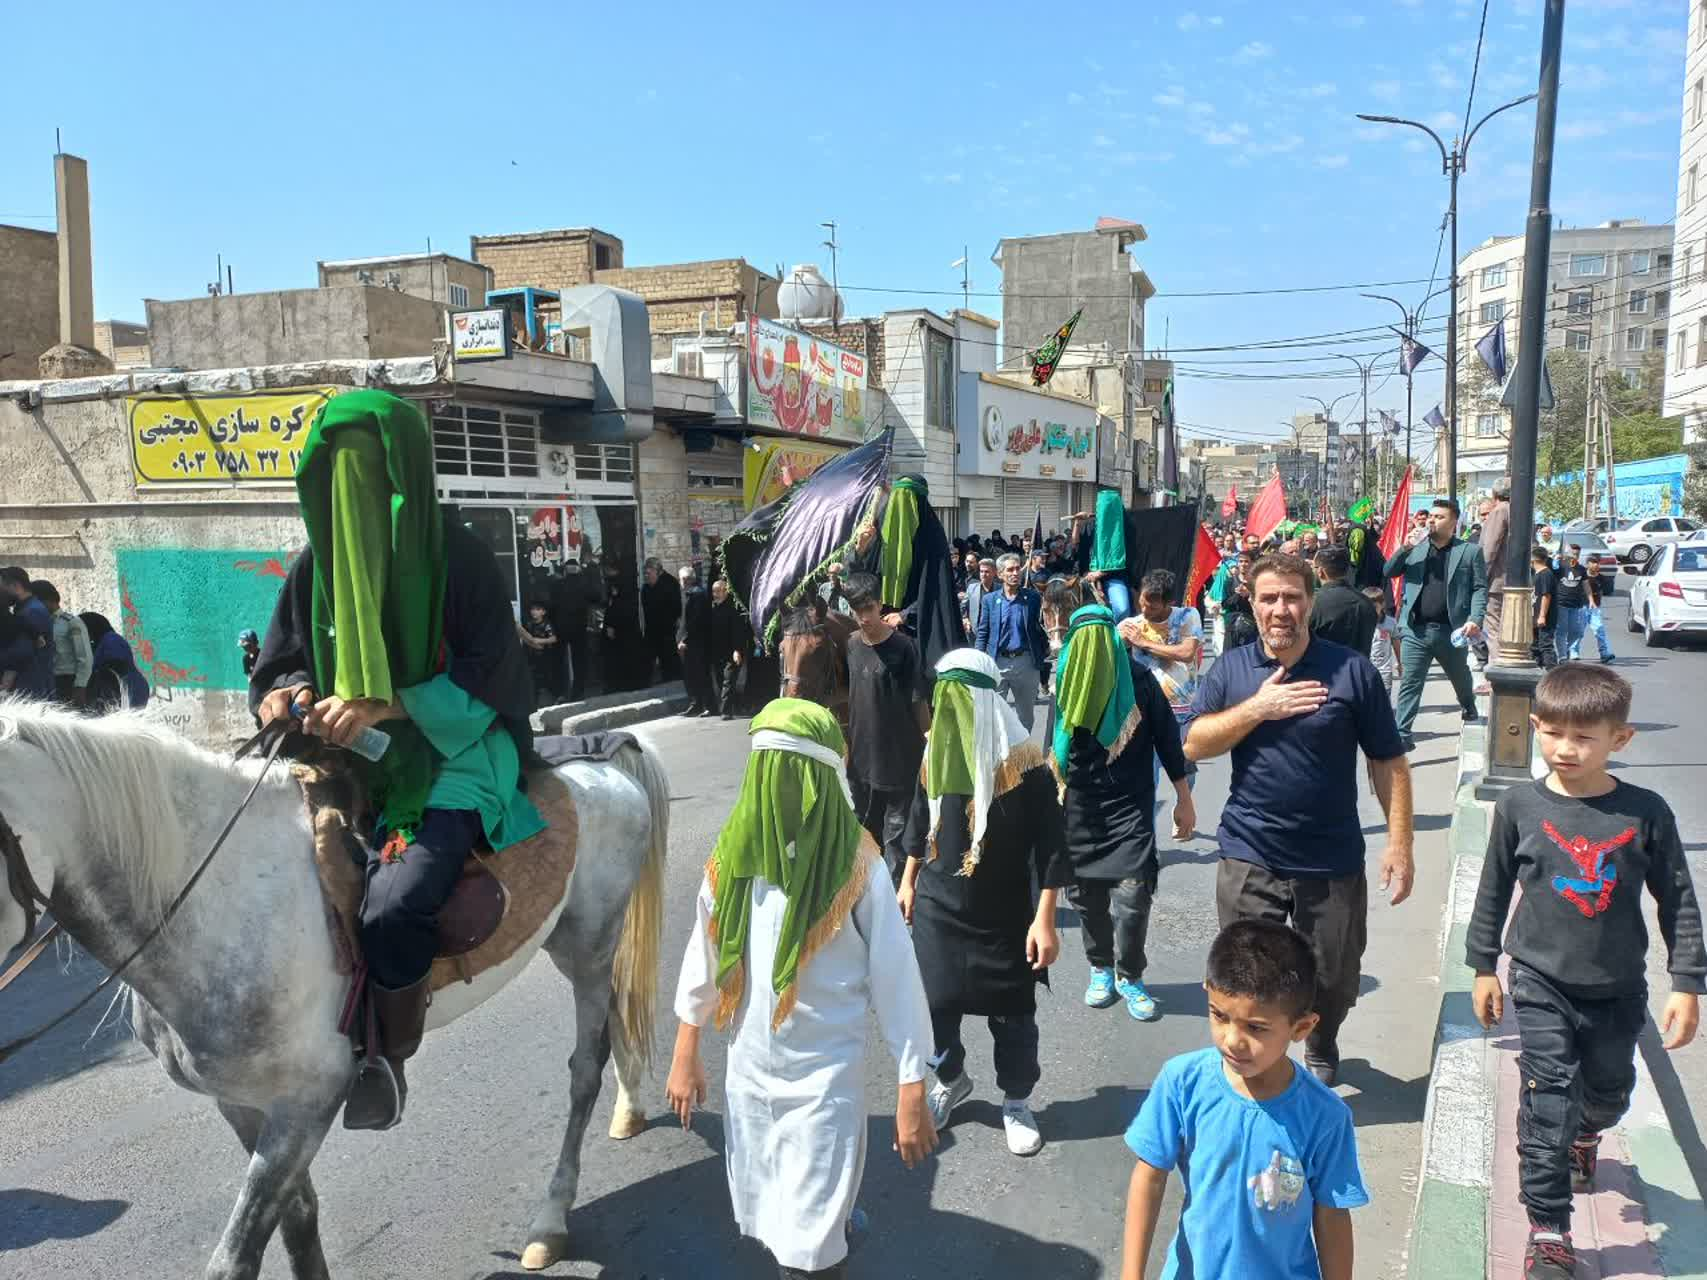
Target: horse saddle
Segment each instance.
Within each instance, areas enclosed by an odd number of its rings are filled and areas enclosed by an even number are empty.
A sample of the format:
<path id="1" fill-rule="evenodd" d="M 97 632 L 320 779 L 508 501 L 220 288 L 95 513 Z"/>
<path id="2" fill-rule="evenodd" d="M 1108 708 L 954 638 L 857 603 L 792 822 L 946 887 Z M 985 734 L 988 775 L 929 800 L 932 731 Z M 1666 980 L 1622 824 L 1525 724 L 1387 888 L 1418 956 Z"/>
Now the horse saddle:
<path id="1" fill-rule="evenodd" d="M 542 928 L 564 898 L 575 863 L 578 825 L 573 798 L 566 783 L 553 772 L 530 773 L 528 794 L 546 823 L 545 830 L 496 854 L 482 845 L 471 852 L 450 895 L 437 917 L 437 944 L 430 978 L 433 991 L 474 977 L 509 958 Z M 311 761 L 297 765 L 294 772 L 308 805 L 314 837 L 314 857 L 339 973 L 353 973 L 360 951 L 360 912 L 369 848 L 357 833 L 365 827 L 366 800 L 358 781 L 346 770 Z"/>

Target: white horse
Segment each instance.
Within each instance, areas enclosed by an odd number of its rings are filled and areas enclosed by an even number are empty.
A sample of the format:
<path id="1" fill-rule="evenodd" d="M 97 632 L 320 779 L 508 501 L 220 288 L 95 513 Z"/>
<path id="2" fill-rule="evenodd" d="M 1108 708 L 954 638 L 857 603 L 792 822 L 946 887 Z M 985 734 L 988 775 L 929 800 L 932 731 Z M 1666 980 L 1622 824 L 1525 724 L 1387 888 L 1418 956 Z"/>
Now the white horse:
<path id="1" fill-rule="evenodd" d="M 165 932 L 126 971 L 135 1031 L 176 1083 L 212 1097 L 251 1157 L 242 1189 L 205 1275 L 255 1278 L 274 1228 L 280 1229 L 296 1280 L 327 1279 L 310 1165 L 354 1077 L 351 1045 L 335 1030 L 349 980 L 338 974 L 311 850 L 309 821 L 301 791 L 278 765 Z M 255 778 L 258 761 L 237 766 L 198 749 L 136 712 L 87 719 L 36 703 L 0 697 L 0 811 L 19 835 L 29 869 L 65 930 L 109 969 L 129 954 L 157 921 Z M 619 1091 L 610 1136 L 628 1138 L 645 1127 L 638 1096 L 650 1060 L 668 818 L 668 782 L 652 752 L 626 746 L 612 763 L 576 762 L 557 770 L 573 792 L 578 818 L 578 860 L 562 904 L 513 959 L 435 996 L 427 1028 L 443 1025 L 493 995 L 542 947 L 574 987 L 576 1042 L 570 1061 L 571 1107 L 559 1161 L 530 1225 L 522 1266 L 543 1269 L 567 1252 L 567 1215 L 576 1198 L 582 1141 L 613 1048 Z M 0 955 L 23 939 L 25 916 L 20 904 L 0 889 Z"/>

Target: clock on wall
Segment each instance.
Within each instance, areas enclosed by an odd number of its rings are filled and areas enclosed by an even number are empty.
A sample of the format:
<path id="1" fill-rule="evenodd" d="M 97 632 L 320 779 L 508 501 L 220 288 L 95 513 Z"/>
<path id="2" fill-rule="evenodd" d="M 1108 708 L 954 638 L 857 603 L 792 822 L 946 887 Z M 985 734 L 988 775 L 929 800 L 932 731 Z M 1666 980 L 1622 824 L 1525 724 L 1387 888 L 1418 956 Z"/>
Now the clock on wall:
<path id="1" fill-rule="evenodd" d="M 997 452 L 1001 450 L 1005 436 L 1005 430 L 1001 411 L 997 405 L 991 404 L 984 409 L 982 428 L 984 446 L 988 451 Z"/>

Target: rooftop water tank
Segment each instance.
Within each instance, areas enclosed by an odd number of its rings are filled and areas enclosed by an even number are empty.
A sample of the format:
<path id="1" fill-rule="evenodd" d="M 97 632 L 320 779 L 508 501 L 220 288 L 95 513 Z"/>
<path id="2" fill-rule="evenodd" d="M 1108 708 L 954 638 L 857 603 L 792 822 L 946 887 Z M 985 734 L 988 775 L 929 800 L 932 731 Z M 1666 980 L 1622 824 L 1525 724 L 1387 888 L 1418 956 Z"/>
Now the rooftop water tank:
<path id="1" fill-rule="evenodd" d="M 842 300 L 815 264 L 804 264 L 792 267 L 779 289 L 779 313 L 783 320 L 829 321 L 839 322 L 843 314 Z"/>

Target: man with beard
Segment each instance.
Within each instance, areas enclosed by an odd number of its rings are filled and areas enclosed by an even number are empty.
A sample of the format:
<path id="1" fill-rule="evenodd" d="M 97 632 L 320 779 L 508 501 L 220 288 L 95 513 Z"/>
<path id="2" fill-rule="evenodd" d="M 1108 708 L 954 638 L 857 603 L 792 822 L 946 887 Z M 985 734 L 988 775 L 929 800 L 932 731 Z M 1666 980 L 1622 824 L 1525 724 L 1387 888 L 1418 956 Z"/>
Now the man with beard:
<path id="1" fill-rule="evenodd" d="M 1306 1041 L 1305 1064 L 1323 1083 L 1334 1084 L 1340 1057 L 1337 1033 L 1357 998 L 1367 930 L 1365 848 L 1358 808 L 1357 766 L 1359 750 L 1368 758 L 1374 787 L 1389 824 L 1380 882 L 1395 906 L 1409 896 L 1414 878 L 1411 785 L 1405 751 L 1381 677 L 1367 656 L 1311 635 L 1307 626 L 1314 580 L 1308 565 L 1295 557 L 1272 554 L 1258 559 L 1249 577 L 1260 642 L 1230 651 L 1213 666 L 1199 689 L 1184 753 L 1195 762 L 1231 752 L 1232 778 L 1218 833 L 1217 911 L 1222 928 L 1239 919 L 1258 918 L 1290 923 L 1311 941 L 1321 980 L 1315 1009 L 1321 1019 Z"/>

